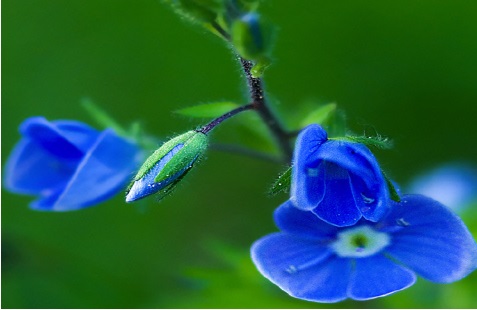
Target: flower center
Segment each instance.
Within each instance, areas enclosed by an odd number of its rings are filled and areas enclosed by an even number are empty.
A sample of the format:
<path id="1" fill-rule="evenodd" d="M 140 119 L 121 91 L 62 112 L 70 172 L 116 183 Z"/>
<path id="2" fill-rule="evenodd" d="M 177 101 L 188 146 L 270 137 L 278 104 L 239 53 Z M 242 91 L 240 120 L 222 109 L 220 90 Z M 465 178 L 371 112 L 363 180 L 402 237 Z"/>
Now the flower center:
<path id="1" fill-rule="evenodd" d="M 332 243 L 331 247 L 338 256 L 343 257 L 365 257 L 370 256 L 379 252 L 388 245 L 390 244 L 390 236 L 386 233 L 377 231 L 368 226 L 359 226 L 341 231 L 337 236 L 337 240 Z"/>

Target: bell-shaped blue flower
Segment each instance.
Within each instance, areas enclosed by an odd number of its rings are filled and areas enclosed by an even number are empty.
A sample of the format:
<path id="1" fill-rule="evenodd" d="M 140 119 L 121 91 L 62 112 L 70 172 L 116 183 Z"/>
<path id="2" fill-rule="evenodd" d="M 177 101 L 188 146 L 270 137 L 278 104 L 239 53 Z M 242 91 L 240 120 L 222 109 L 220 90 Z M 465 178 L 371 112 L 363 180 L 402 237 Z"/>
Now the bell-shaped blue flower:
<path id="1" fill-rule="evenodd" d="M 358 143 L 334 140 L 328 140 L 326 131 L 320 125 L 310 125 L 301 132 L 297 139 L 294 154 L 294 164 L 292 172 L 291 193 L 291 199 L 296 207 L 302 210 L 313 211 L 320 219 L 337 226 L 349 226 L 355 224 L 363 217 L 368 220 L 376 222 L 382 218 L 388 211 L 389 191 L 385 179 L 375 158 L 366 146 Z"/>
<path id="2" fill-rule="evenodd" d="M 289 201 L 280 206 L 274 213 L 275 221 L 281 232 L 271 234 L 264 237 L 254 243 L 251 250 L 252 259 L 259 271 L 272 282 L 293 297 L 316 302 L 336 302 L 349 298 L 357 300 L 365 300 L 385 296 L 412 286 L 416 279 L 416 274 L 432 282 L 447 283 L 462 279 L 477 267 L 477 245 L 463 222 L 443 205 L 427 197 L 418 195 L 403 196 L 400 203 L 388 202 L 393 205 L 391 212 L 378 222 L 372 222 L 362 219 L 357 225 L 350 227 L 337 227 L 320 220 L 313 212 L 299 210 Z"/>
<path id="3" fill-rule="evenodd" d="M 83 123 L 77 121 L 59 120 L 50 122 L 42 117 L 33 117 L 24 121 L 20 127 L 22 138 L 15 147 L 7 161 L 4 178 L 4 186 L 9 190 L 15 193 L 37 196 L 39 198 L 30 204 L 31 208 L 44 211 L 67 211 L 80 209 L 94 205 L 106 200 L 122 190 L 142 159 L 142 152 L 135 144 L 117 135 L 110 129 L 100 132 Z"/>

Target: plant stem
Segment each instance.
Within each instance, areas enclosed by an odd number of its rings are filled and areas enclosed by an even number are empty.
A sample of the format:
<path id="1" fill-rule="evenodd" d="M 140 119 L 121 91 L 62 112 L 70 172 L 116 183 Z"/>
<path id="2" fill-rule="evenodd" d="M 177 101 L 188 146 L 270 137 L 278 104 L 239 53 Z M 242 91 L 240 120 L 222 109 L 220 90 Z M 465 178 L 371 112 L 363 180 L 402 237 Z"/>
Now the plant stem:
<path id="1" fill-rule="evenodd" d="M 200 132 L 206 134 L 214 128 L 219 124 L 225 120 L 243 111 L 249 110 L 251 109 L 255 109 L 255 105 L 252 103 L 250 104 L 244 105 L 237 108 L 228 112 L 217 118 L 213 120 L 204 126 L 200 129 L 195 131 Z"/>
<path id="2" fill-rule="evenodd" d="M 247 80 L 247 83 L 254 108 L 268 127 L 275 137 L 281 149 L 286 162 L 291 162 L 293 152 L 289 141 L 290 137 L 289 133 L 283 129 L 277 118 L 273 115 L 266 102 L 261 78 L 254 78 L 250 72 L 254 64 L 250 61 L 238 56 Z"/>

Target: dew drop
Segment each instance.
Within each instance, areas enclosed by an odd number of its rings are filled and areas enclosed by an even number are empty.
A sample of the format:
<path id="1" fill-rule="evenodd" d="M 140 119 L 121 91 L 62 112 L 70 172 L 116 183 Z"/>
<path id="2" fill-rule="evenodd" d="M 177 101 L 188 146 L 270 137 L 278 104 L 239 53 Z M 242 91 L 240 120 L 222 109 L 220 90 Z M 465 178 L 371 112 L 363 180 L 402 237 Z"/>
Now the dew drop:
<path id="1" fill-rule="evenodd" d="M 361 210 L 361 212 L 367 212 L 372 208 L 368 207 L 362 207 Z"/>
<path id="2" fill-rule="evenodd" d="M 317 177 L 318 175 L 318 171 L 319 173 L 318 169 L 312 168 L 308 168 L 307 171 L 308 176 L 313 177 Z"/>
<path id="3" fill-rule="evenodd" d="M 410 226 L 410 223 L 404 220 L 404 218 L 400 218 L 396 220 L 396 224 L 400 226 L 407 227 L 405 226 Z"/>
<path id="4" fill-rule="evenodd" d="M 363 199 L 364 203 L 369 204 L 373 203 L 375 200 L 376 199 L 365 196 L 362 192 L 361 195 Z"/>
<path id="5" fill-rule="evenodd" d="M 294 265 L 290 265 L 286 270 L 287 273 L 292 274 L 296 273 L 298 271 L 296 267 Z"/>

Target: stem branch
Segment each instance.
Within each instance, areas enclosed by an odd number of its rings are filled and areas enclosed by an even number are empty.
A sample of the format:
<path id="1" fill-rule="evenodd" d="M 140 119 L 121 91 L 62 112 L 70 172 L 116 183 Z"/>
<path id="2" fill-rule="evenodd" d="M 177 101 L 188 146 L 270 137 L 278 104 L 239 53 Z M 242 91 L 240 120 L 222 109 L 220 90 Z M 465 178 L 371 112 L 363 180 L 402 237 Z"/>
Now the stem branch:
<path id="1" fill-rule="evenodd" d="M 196 131 L 201 133 L 206 134 L 214 128 L 219 124 L 225 120 L 243 111 L 253 109 L 255 108 L 255 106 L 252 102 L 251 104 L 244 105 L 237 108 L 228 112 L 213 120 L 200 129 Z"/>
<path id="2" fill-rule="evenodd" d="M 251 70 L 253 66 L 252 62 L 241 57 L 238 57 L 240 61 L 247 80 L 248 87 L 254 108 L 268 127 L 275 137 L 282 151 L 284 158 L 287 162 L 291 162 L 293 152 L 289 140 L 290 136 L 288 132 L 283 129 L 277 118 L 273 115 L 266 102 L 261 78 L 254 78 L 251 73 Z"/>

